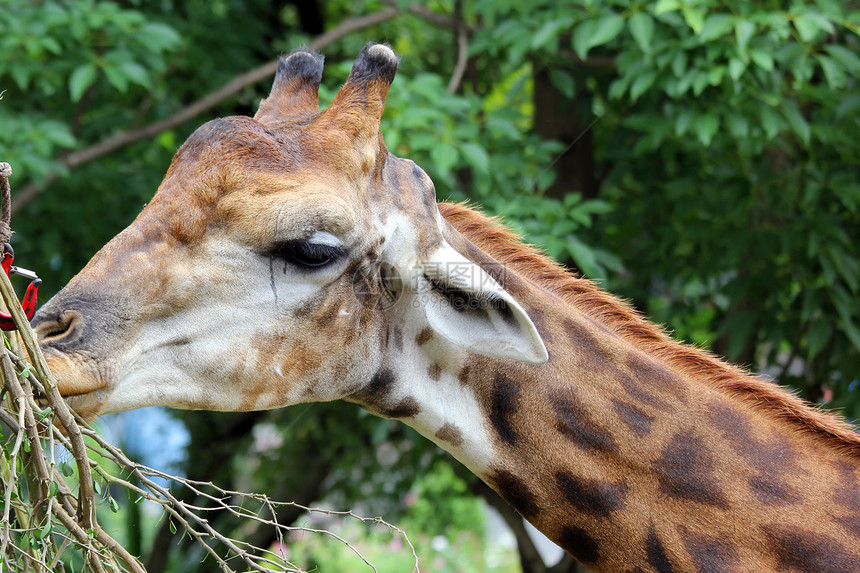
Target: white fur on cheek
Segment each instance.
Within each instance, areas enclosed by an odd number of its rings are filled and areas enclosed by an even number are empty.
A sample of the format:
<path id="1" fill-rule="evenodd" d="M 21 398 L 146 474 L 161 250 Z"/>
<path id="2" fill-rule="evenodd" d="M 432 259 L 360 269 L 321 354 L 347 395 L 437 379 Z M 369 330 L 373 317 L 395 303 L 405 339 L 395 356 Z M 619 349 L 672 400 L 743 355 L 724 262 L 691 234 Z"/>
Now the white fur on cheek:
<path id="1" fill-rule="evenodd" d="M 289 323 L 293 310 L 314 297 L 324 287 L 319 274 L 294 272 L 290 267 L 269 268 L 271 261 L 249 251 L 246 247 L 225 241 L 210 241 L 201 257 L 208 263 L 176 275 L 173 287 L 188 293 L 180 307 L 160 311 L 161 317 L 145 322 L 132 344 L 119 361 L 118 381 L 106 405 L 108 412 L 154 405 L 161 405 L 187 409 L 242 410 L 285 406 L 293 386 L 302 385 L 303 402 L 314 398 L 313 392 L 295 372 L 285 372 L 281 365 L 285 364 L 290 351 L 288 333 L 300 331 L 300 326 Z M 260 337 L 284 341 L 281 348 L 269 348 L 266 356 L 253 344 Z M 272 288 L 278 291 L 278 305 L 272 303 Z M 327 397 L 334 393 L 330 387 L 321 388 Z"/>

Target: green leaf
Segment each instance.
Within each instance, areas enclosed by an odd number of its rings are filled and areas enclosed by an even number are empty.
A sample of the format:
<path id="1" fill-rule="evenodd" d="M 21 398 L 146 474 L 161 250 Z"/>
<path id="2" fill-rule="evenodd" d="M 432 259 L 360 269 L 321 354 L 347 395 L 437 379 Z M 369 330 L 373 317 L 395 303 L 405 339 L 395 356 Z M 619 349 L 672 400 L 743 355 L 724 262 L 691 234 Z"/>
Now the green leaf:
<path id="1" fill-rule="evenodd" d="M 836 117 L 838 118 L 853 117 L 860 116 L 860 95 L 852 95 L 843 99 L 836 109 Z"/>
<path id="2" fill-rule="evenodd" d="M 738 113 L 727 113 L 724 118 L 727 126 L 732 136 L 738 139 L 746 139 L 749 134 L 749 124 L 745 117 L 744 117 Z"/>
<path id="3" fill-rule="evenodd" d="M 49 516 L 47 523 L 40 529 L 38 535 L 39 539 L 45 539 L 51 534 L 52 528 L 52 522 Z"/>
<path id="4" fill-rule="evenodd" d="M 704 90 L 710 81 L 710 73 L 698 69 L 694 71 L 692 82 L 693 91 L 694 95 L 699 96 Z"/>
<path id="5" fill-rule="evenodd" d="M 608 96 L 610 100 L 615 100 L 619 99 L 627 92 L 628 84 L 627 78 L 619 78 L 612 82 L 609 89 Z"/>
<path id="6" fill-rule="evenodd" d="M 72 73 L 69 79 L 69 90 L 71 100 L 76 103 L 79 102 L 85 92 L 94 82 L 96 78 L 96 68 L 94 64 L 90 63 L 78 66 Z"/>
<path id="7" fill-rule="evenodd" d="M 820 319 L 811 324 L 807 332 L 807 359 L 811 361 L 827 344 L 831 337 L 833 329 L 829 321 L 830 320 Z"/>
<path id="8" fill-rule="evenodd" d="M 805 146 L 809 145 L 811 133 L 809 125 L 801 113 L 796 103 L 792 100 L 783 100 L 781 108 L 784 116 L 793 130 L 798 135 Z"/>
<path id="9" fill-rule="evenodd" d="M 845 87 L 846 83 L 846 77 L 843 68 L 833 59 L 827 56 L 819 55 L 817 58 L 823 70 L 827 83 L 830 88 L 836 89 Z"/>
<path id="10" fill-rule="evenodd" d="M 821 302 L 821 291 L 817 289 L 809 289 L 804 293 L 801 305 L 800 317 L 803 322 L 807 321 L 820 306 Z"/>
<path id="11" fill-rule="evenodd" d="M 62 474 L 66 477 L 70 477 L 74 475 L 74 471 L 70 464 L 66 462 L 61 462 L 60 466 L 60 470 Z"/>
<path id="12" fill-rule="evenodd" d="M 570 18 L 562 20 L 555 19 L 546 21 L 534 34 L 531 41 L 531 49 L 536 50 L 546 47 L 554 50 L 556 46 L 560 30 L 571 25 L 572 22 Z"/>
<path id="13" fill-rule="evenodd" d="M 169 528 L 171 533 L 174 534 L 177 532 L 177 529 L 173 521 L 171 520 L 169 520 Z"/>
<path id="14" fill-rule="evenodd" d="M 100 485 L 98 481 L 94 480 L 93 481 L 93 489 L 96 494 L 101 495 L 102 491 L 101 485 Z"/>
<path id="15" fill-rule="evenodd" d="M 860 329 L 857 328 L 852 321 L 851 321 L 846 317 L 842 317 L 842 327 L 843 331 L 851 342 L 855 349 L 860 350 Z"/>
<path id="16" fill-rule="evenodd" d="M 635 78 L 630 87 L 630 97 L 635 101 L 653 85 L 657 77 L 657 72 L 654 70 L 647 70 Z"/>
<path id="17" fill-rule="evenodd" d="M 49 497 L 54 497 L 58 494 L 59 490 L 59 486 L 57 482 L 52 480 L 49 485 Z"/>
<path id="18" fill-rule="evenodd" d="M 734 26 L 733 18 L 726 14 L 711 14 L 705 20 L 700 34 L 698 39 L 703 43 L 712 41 L 731 32 Z"/>
<path id="19" fill-rule="evenodd" d="M 739 20 L 735 26 L 735 32 L 738 49 L 741 54 L 745 54 L 747 49 L 748 44 L 755 31 L 755 24 L 747 20 Z"/>
<path id="20" fill-rule="evenodd" d="M 591 46 L 590 39 L 596 26 L 596 21 L 593 19 L 588 19 L 580 23 L 574 30 L 572 38 L 572 46 L 575 52 L 580 59 L 585 60 Z"/>
<path id="21" fill-rule="evenodd" d="M 704 11 L 698 8 L 694 8 L 688 5 L 684 5 L 681 9 L 687 24 L 697 36 L 701 33 L 704 26 Z"/>
<path id="22" fill-rule="evenodd" d="M 852 254 L 849 254 L 836 243 L 831 243 L 828 247 L 828 251 L 835 267 L 851 291 L 852 295 L 856 294 L 858 287 L 858 275 L 860 275 L 860 265 Z M 851 244 L 851 238 L 845 238 L 849 245 Z"/>
<path id="23" fill-rule="evenodd" d="M 675 11 L 681 8 L 681 4 L 679 0 L 658 0 L 655 6 L 654 11 L 656 15 L 661 15 L 670 12 Z"/>
<path id="24" fill-rule="evenodd" d="M 55 38 L 49 37 L 45 37 L 42 41 L 44 46 L 46 50 L 55 55 L 61 54 L 62 48 L 59 42 Z"/>
<path id="25" fill-rule="evenodd" d="M 151 83 L 151 79 L 147 70 L 142 66 L 136 62 L 130 61 L 125 61 L 119 67 L 120 69 L 130 81 L 143 87 L 150 87 Z"/>
<path id="26" fill-rule="evenodd" d="M 677 77 L 680 78 L 687 69 L 687 56 L 685 52 L 680 50 L 675 53 L 673 58 L 671 66 L 673 74 Z"/>
<path id="27" fill-rule="evenodd" d="M 599 267 L 596 261 L 594 250 L 573 235 L 566 236 L 566 249 L 571 257 L 585 276 L 596 276 L 600 274 Z"/>
<path id="28" fill-rule="evenodd" d="M 853 318 L 855 306 L 853 296 L 849 294 L 843 289 L 837 287 L 830 290 L 830 298 L 833 305 L 839 315 L 841 329 L 851 343 L 856 349 L 860 350 L 860 331 L 854 323 Z"/>
<path id="29" fill-rule="evenodd" d="M 793 23 L 801 38 L 805 42 L 811 42 L 815 39 L 819 32 L 823 32 L 830 34 L 834 32 L 833 24 L 828 18 L 821 14 L 814 12 L 806 12 L 795 17 Z"/>
<path id="30" fill-rule="evenodd" d="M 595 19 L 586 20 L 580 23 L 575 30 L 573 36 L 573 46 L 574 50 L 581 59 L 586 59 L 588 52 L 591 48 L 606 44 L 614 39 L 621 31 L 624 27 L 624 19 L 619 15 L 615 13 L 607 13 Z"/>
<path id="31" fill-rule="evenodd" d="M 853 51 L 840 45 L 830 44 L 824 48 L 836 62 L 837 62 L 847 71 L 856 76 L 860 76 L 860 57 Z"/>
<path id="32" fill-rule="evenodd" d="M 615 39 L 624 28 L 624 19 L 618 14 L 611 12 L 603 15 L 597 20 L 594 31 L 589 40 L 589 48 L 591 48 L 603 45 Z"/>
<path id="33" fill-rule="evenodd" d="M 748 341 L 753 337 L 755 330 L 755 314 L 747 310 L 739 310 L 729 314 L 723 323 L 720 327 L 720 332 L 724 333 L 728 335 L 728 342 L 726 352 L 728 358 L 733 360 L 739 356 L 746 346 Z"/>
<path id="34" fill-rule="evenodd" d="M 682 136 L 686 134 L 693 121 L 693 112 L 689 109 L 683 109 L 678 115 L 675 122 L 675 132 L 677 136 Z"/>
<path id="35" fill-rule="evenodd" d="M 795 60 L 791 68 L 791 71 L 794 75 L 795 84 L 804 84 L 810 81 L 814 72 L 814 65 L 811 58 L 804 54 Z"/>
<path id="36" fill-rule="evenodd" d="M 709 113 L 699 117 L 695 124 L 695 129 L 698 140 L 702 143 L 703 146 L 708 147 L 717 131 L 719 126 L 719 122 L 715 113 Z"/>
<path id="37" fill-rule="evenodd" d="M 551 68 L 549 72 L 552 84 L 565 96 L 570 99 L 573 99 L 575 95 L 575 82 L 573 76 L 569 71 L 555 68 Z"/>
<path id="38" fill-rule="evenodd" d="M 171 49 L 177 46 L 181 41 L 180 35 L 171 27 L 165 24 L 157 22 L 150 22 L 143 25 L 140 31 L 140 35 L 144 40 L 146 44 L 155 48 L 159 51 L 163 51 Z"/>
<path id="39" fill-rule="evenodd" d="M 628 27 L 632 36 L 642 51 L 646 53 L 650 53 L 654 32 L 654 21 L 652 17 L 644 12 L 640 11 L 633 14 L 628 21 Z"/>
<path id="40" fill-rule="evenodd" d="M 439 143 L 430 149 L 430 157 L 440 172 L 448 172 L 457 164 L 459 156 L 457 148 L 448 143 Z"/>
<path id="41" fill-rule="evenodd" d="M 67 124 L 57 121 L 50 122 L 46 122 L 45 126 L 50 128 L 45 130 L 44 137 L 56 145 L 61 147 L 65 147 L 69 148 L 73 147 L 77 144 L 77 140 L 71 132 Z"/>
<path id="42" fill-rule="evenodd" d="M 761 107 L 760 114 L 763 129 L 764 129 L 766 137 L 769 140 L 773 139 L 779 132 L 782 127 L 782 121 L 779 115 L 771 107 Z"/>
<path id="43" fill-rule="evenodd" d="M 462 143 L 459 149 L 466 161 L 475 169 L 483 173 L 489 173 L 490 169 L 490 159 L 485 149 L 479 145 L 474 143 Z"/>
<path id="44" fill-rule="evenodd" d="M 749 54 L 750 59 L 759 67 L 769 72 L 773 70 L 774 66 L 774 61 L 770 52 L 766 50 L 758 48 L 750 49 Z"/>
<path id="45" fill-rule="evenodd" d="M 114 513 L 118 513 L 120 509 L 120 507 L 117 501 L 112 497 L 108 496 L 108 500 L 109 506 L 112 512 Z"/>
<path id="46" fill-rule="evenodd" d="M 127 92 L 129 80 L 121 68 L 111 65 L 105 65 L 103 68 L 104 73 L 111 85 L 115 87 L 121 94 Z"/>
<path id="47" fill-rule="evenodd" d="M 708 79 L 708 83 L 713 86 L 719 85 L 722 81 L 726 68 L 723 66 L 715 66 L 709 70 L 707 75 Z"/>

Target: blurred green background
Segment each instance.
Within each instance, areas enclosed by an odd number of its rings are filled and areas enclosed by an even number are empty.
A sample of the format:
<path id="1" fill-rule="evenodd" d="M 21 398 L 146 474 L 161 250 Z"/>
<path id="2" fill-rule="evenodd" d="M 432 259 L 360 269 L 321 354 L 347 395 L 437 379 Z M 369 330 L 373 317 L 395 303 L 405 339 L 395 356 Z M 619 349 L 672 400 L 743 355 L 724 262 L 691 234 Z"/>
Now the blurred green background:
<path id="1" fill-rule="evenodd" d="M 833 0 L 760 2 L 702 0 L 614 1 L 527 0 L 351 1 L 341 0 L 42 1 L 0 0 L 0 160 L 13 164 L 14 243 L 18 264 L 40 272 L 43 301 L 65 283 L 105 242 L 127 225 L 153 195 L 176 149 L 196 127 L 215 116 L 252 115 L 271 86 L 271 77 L 245 86 L 205 111 L 163 129 L 139 130 L 166 120 L 242 74 L 361 17 L 381 14 L 377 24 L 358 28 L 324 47 L 327 64 L 320 97 L 328 103 L 366 41 L 388 41 L 403 60 L 388 99 L 382 132 L 392 153 L 416 160 L 434 179 L 440 199 L 470 200 L 512 225 L 558 260 L 594 279 L 688 342 L 709 348 L 854 419 L 860 417 L 860 92 L 860 5 Z M 516 531 L 518 518 L 488 490 L 433 445 L 402 425 L 372 417 L 346 404 L 320 404 L 264 413 L 175 413 L 187 429 L 187 450 L 177 463 L 186 475 L 302 503 L 361 508 L 365 514 L 383 514 L 409 531 L 428 571 L 575 571 L 569 561 L 552 568 L 533 557 L 527 541 L 500 548 L 486 528 L 485 504 L 496 505 Z M 160 522 L 122 505 L 115 524 L 153 571 L 208 571 L 214 568 Z M 321 539 L 293 539 L 292 554 L 304 567 L 335 571 L 360 570 L 363 564 Z M 409 570 L 412 553 L 393 550 L 391 535 L 362 532 L 370 552 L 377 552 L 381 570 Z M 261 546 L 274 543 L 262 530 L 245 533 Z M 98 144 L 113 137 L 124 143 L 103 154 Z M 281 521 L 302 520 L 300 513 L 285 511 Z"/>

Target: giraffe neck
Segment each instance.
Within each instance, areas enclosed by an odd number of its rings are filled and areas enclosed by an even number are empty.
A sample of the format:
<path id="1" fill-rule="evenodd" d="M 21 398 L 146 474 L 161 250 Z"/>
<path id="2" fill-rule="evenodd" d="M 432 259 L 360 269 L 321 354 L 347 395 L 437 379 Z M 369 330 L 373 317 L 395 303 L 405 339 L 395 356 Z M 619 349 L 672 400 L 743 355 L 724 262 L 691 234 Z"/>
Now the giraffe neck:
<path id="1" fill-rule="evenodd" d="M 599 324 L 555 301 L 555 311 L 540 313 L 528 307 L 550 349 L 550 363 L 540 367 L 474 356 L 401 363 L 396 380 L 403 380 L 401 396 L 384 415 L 401 419 L 454 455 L 553 540 L 596 571 L 860 571 L 860 469 L 856 463 L 805 439 L 721 392 L 683 376 L 622 341 Z M 418 332 L 414 340 L 425 348 L 445 344 Z"/>
<path id="2" fill-rule="evenodd" d="M 549 363 L 537 366 L 459 353 L 421 327 L 400 333 L 399 351 L 371 385 L 378 392 L 359 401 L 385 416 L 401 419 L 450 452 L 496 490 L 528 520 L 594 571 L 860 571 L 860 456 L 852 456 L 751 405 L 750 401 L 695 377 L 642 348 L 539 285 L 512 274 L 504 285 L 532 317 L 549 350 Z M 455 247 L 483 265 L 486 256 L 465 240 Z"/>

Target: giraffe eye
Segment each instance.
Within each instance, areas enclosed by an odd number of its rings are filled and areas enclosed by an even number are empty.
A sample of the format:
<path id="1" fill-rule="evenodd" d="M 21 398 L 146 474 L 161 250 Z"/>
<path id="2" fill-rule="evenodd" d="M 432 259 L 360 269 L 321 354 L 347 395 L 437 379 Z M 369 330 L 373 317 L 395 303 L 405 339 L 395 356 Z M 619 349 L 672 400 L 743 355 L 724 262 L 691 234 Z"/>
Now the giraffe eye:
<path id="1" fill-rule="evenodd" d="M 294 240 L 282 244 L 273 249 L 271 255 L 283 259 L 300 267 L 311 268 L 320 268 L 328 265 L 343 256 L 345 252 L 343 248 L 338 246 L 312 242 L 305 240 Z"/>

